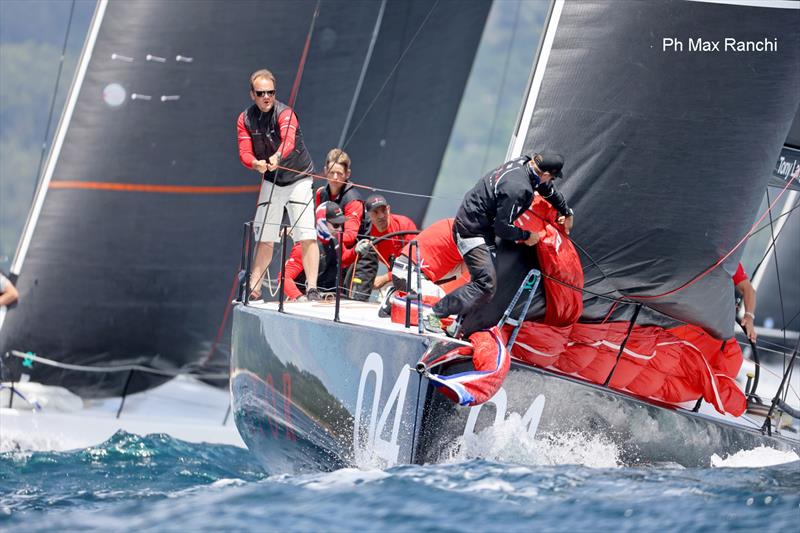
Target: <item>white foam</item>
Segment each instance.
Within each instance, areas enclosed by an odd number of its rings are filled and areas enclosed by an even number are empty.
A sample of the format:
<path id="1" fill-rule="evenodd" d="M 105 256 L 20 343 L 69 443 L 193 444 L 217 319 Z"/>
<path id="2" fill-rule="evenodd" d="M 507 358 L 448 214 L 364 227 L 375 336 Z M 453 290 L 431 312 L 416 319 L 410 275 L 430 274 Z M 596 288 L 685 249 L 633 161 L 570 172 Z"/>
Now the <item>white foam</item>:
<path id="1" fill-rule="evenodd" d="M 616 445 L 599 435 L 590 435 L 575 431 L 553 434 L 544 434 L 531 438 L 519 414 L 514 413 L 507 420 L 496 424 L 478 433 L 461 437 L 452 447 L 449 454 L 450 460 L 459 461 L 480 458 L 503 462 L 531 465 L 557 465 L 578 464 L 595 468 L 614 468 L 620 466 L 619 451 Z"/>
<path id="2" fill-rule="evenodd" d="M 237 478 L 225 478 L 214 481 L 211 485 L 213 487 L 219 487 L 240 486 L 245 485 L 247 481 Z"/>
<path id="3" fill-rule="evenodd" d="M 711 461 L 712 467 L 742 468 L 753 467 L 765 467 L 788 463 L 800 460 L 798 454 L 792 451 L 777 450 L 766 446 L 762 446 L 749 450 L 742 450 L 726 457 L 722 458 L 716 454 L 712 454 Z"/>
<path id="4" fill-rule="evenodd" d="M 65 451 L 79 447 L 76 442 L 58 434 L 38 434 L 12 430 L 4 428 L 0 433 L 0 453 L 19 451 Z"/>

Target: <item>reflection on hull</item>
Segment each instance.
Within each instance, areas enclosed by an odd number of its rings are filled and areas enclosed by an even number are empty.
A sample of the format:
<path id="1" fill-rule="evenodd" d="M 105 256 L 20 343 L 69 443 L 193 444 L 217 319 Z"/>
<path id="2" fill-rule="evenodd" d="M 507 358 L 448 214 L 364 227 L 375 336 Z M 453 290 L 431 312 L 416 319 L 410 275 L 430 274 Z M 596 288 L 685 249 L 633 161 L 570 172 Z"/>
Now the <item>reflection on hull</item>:
<path id="1" fill-rule="evenodd" d="M 502 389 L 486 404 L 472 408 L 456 406 L 438 393 L 412 368 L 430 343 L 448 341 L 399 332 L 294 315 L 239 305 L 235 308 L 231 381 L 235 422 L 245 442 L 270 473 L 334 469 L 349 465 L 381 467 L 401 463 L 431 463 L 458 456 L 465 443 L 473 436 L 512 419 L 522 426 L 522 438 L 546 439 L 565 434 L 577 434 L 587 440 L 599 439 L 616 447 L 618 460 L 624 464 L 671 462 L 687 466 L 709 466 L 712 454 L 723 456 L 764 445 L 777 449 L 800 451 L 800 443 L 794 438 L 764 436 L 757 428 L 760 424 L 742 419 L 722 419 L 667 406 L 659 406 L 598 386 L 514 363 Z M 464 371 L 464 362 L 452 366 L 448 372 Z"/>

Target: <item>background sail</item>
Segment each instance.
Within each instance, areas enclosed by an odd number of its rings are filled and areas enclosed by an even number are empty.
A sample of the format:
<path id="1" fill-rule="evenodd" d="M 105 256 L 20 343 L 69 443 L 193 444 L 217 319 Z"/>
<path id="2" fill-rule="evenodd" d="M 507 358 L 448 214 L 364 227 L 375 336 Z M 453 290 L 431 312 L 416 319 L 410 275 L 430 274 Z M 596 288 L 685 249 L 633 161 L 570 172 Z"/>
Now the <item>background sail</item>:
<path id="1" fill-rule="evenodd" d="M 42 211 L 32 216 L 11 271 L 19 274 L 20 304 L 8 313 L 0 331 L 0 354 L 10 350 L 32 351 L 61 361 L 86 364 L 134 361 L 172 369 L 225 352 L 228 333 L 220 329 L 238 264 L 243 222 L 253 217 L 259 178 L 241 166 L 236 156 L 235 119 L 249 103 L 247 80 L 253 70 L 268 66 L 278 78 L 278 98 L 287 102 L 318 2 L 308 1 L 201 2 L 189 9 L 181 2 L 100 2 L 96 19 L 96 43 L 87 51 L 85 76 L 75 89 L 72 119 L 61 124 L 62 148 L 51 153 L 50 170 L 37 196 Z M 438 137 L 451 126 L 490 4 L 489 0 L 424 2 L 356 2 L 327 0 L 320 3 L 296 106 L 309 150 L 319 166 L 327 150 L 339 142 L 376 25 L 380 21 L 374 53 L 356 103 L 372 123 L 355 130 L 351 152 L 356 170 L 379 186 L 402 178 L 406 188 L 429 194 L 446 142 Z M 87 396 L 120 393 L 125 375 L 87 376 L 35 367 L 31 379 L 62 384 Z M 394 109 L 398 102 L 425 101 L 433 85 L 438 89 L 431 109 Z M 161 379 L 135 375 L 129 391 L 147 388 Z M 384 86 L 387 76 L 408 49 L 400 71 Z M 387 130 L 415 134 L 396 143 Z M 388 139 L 379 149 L 365 139 Z M 410 57 L 437 67 L 404 63 Z M 427 24 L 415 33 L 429 13 Z"/>
<path id="2" fill-rule="evenodd" d="M 559 186 L 577 212 L 573 240 L 581 246 L 587 290 L 611 296 L 641 299 L 654 309 L 676 319 L 700 325 L 717 336 L 727 338 L 733 334 L 733 291 L 730 278 L 742 253 L 740 248 L 717 268 L 695 282 L 691 282 L 736 246 L 753 224 L 762 194 L 800 101 L 800 47 L 796 30 L 797 10 L 772 8 L 770 3 L 735 5 L 675 0 L 618 2 L 570 0 L 555 3 L 552 48 L 540 57 L 537 72 L 541 80 L 530 122 L 520 134 L 524 151 L 551 150 L 566 154 L 566 181 Z M 775 52 L 690 52 L 689 39 L 722 40 L 728 36 L 743 41 L 778 40 Z M 634 306 L 615 306 L 611 301 L 586 296 L 583 320 L 630 319 Z M 668 324 L 663 315 L 644 312 L 639 323 Z M 664 37 L 683 42 L 683 52 L 663 47 Z"/>

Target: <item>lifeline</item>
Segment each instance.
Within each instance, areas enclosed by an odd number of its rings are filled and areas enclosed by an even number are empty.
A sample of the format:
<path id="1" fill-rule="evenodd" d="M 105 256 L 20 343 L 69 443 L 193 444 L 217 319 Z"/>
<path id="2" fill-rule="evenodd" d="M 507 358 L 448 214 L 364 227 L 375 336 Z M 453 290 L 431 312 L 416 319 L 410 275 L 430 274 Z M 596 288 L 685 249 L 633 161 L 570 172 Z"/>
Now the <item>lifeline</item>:
<path id="1" fill-rule="evenodd" d="M 724 51 L 741 52 L 776 52 L 778 48 L 777 38 L 773 38 L 772 40 L 765 38 L 759 41 L 740 41 L 734 38 L 729 37 L 724 39 Z"/>

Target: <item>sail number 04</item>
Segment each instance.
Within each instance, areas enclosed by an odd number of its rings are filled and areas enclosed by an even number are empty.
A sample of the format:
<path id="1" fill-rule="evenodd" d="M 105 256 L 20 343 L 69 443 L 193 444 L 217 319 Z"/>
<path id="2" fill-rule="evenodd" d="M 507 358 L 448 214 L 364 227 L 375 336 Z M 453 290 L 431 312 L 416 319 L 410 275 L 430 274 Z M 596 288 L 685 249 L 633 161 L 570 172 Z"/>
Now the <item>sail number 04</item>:
<path id="1" fill-rule="evenodd" d="M 354 416 L 353 443 L 355 457 L 358 464 L 375 459 L 392 466 L 398 462 L 400 447 L 398 442 L 411 369 L 408 364 L 403 366 L 391 390 L 385 403 L 381 404 L 384 366 L 383 359 L 378 353 L 373 352 L 368 355 L 363 364 L 359 382 Z M 545 395 L 538 395 L 533 401 L 522 417 L 522 422 L 527 428 L 528 435 L 533 437 L 536 433 L 545 403 Z M 502 387 L 487 403 L 493 404 L 495 409 L 495 418 L 491 425 L 498 424 L 506 419 L 508 400 L 506 391 Z M 476 424 L 483 405 L 470 408 L 464 431 L 464 436 L 474 433 Z M 373 375 L 374 383 L 369 403 L 366 401 L 367 385 Z M 386 436 L 387 424 L 392 413 L 391 432 Z"/>

